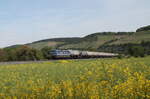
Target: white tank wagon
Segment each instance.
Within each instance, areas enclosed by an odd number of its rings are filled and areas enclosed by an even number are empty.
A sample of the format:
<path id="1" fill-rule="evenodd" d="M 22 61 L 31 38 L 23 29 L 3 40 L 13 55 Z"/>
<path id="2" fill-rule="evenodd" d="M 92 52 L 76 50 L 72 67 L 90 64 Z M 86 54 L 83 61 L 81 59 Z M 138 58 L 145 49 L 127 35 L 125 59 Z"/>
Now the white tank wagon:
<path id="1" fill-rule="evenodd" d="M 81 51 L 80 54 L 80 56 L 84 57 L 88 56 L 88 51 Z"/>
<path id="2" fill-rule="evenodd" d="M 93 58 L 106 57 L 115 57 L 119 55 L 117 54 L 112 53 L 98 52 L 94 52 L 88 51 L 84 51 L 84 55 L 83 56 L 87 57 L 91 58 L 89 57 Z"/>
<path id="3" fill-rule="evenodd" d="M 118 54 L 111 53 L 99 52 L 84 51 L 74 50 L 73 50 L 54 50 L 50 52 L 51 56 L 54 58 L 71 58 L 75 59 L 80 58 L 104 58 L 107 57 L 105 58 L 114 57 L 118 56 Z"/>
<path id="4" fill-rule="evenodd" d="M 118 54 L 112 53 L 100 52 L 98 52 L 98 56 L 107 57 L 114 57 L 118 56 Z"/>
<path id="5" fill-rule="evenodd" d="M 77 50 L 68 50 L 70 53 L 70 57 L 75 58 L 79 58 L 81 52 Z"/>

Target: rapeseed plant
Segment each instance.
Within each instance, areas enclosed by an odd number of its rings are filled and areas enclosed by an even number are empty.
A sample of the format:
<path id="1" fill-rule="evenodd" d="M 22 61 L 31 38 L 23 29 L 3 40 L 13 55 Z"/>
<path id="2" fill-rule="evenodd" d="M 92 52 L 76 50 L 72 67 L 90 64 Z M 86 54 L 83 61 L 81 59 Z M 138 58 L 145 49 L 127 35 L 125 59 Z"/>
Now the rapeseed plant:
<path id="1" fill-rule="evenodd" d="M 108 59 L 82 60 L 60 60 L 56 62 L 50 62 L 27 64 L 0 66 L 0 99 L 150 99 L 150 61 L 144 61 L 140 58 L 132 58 L 130 59 L 112 59 L 106 60 Z M 150 57 L 145 57 L 146 60 L 150 59 Z"/>

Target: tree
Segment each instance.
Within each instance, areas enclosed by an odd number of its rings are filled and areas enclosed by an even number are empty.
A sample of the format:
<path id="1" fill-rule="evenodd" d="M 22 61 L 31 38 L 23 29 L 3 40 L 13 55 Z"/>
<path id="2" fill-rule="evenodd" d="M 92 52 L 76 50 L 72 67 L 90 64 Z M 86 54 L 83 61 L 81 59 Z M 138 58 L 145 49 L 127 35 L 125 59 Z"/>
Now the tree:
<path id="1" fill-rule="evenodd" d="M 41 51 L 36 49 L 32 49 L 33 54 L 36 60 L 40 60 L 44 58 L 42 52 Z"/>
<path id="2" fill-rule="evenodd" d="M 4 49 L 7 54 L 7 61 L 17 61 L 17 57 L 16 50 L 14 49 Z"/>
<path id="3" fill-rule="evenodd" d="M 144 54 L 144 48 L 141 46 L 130 46 L 128 50 L 128 53 L 132 56 L 136 57 L 141 56 L 139 57 L 144 57 L 145 52 Z"/>
<path id="4" fill-rule="evenodd" d="M 7 53 L 2 49 L 0 49 L 0 62 L 7 61 Z"/>
<path id="5" fill-rule="evenodd" d="M 17 49 L 16 50 L 17 60 L 20 61 L 25 61 L 34 60 L 38 60 L 42 59 L 43 56 L 42 55 L 40 52 L 40 51 L 37 50 L 29 47 L 27 46 L 23 46 Z"/>
<path id="6" fill-rule="evenodd" d="M 50 51 L 53 49 L 50 47 L 45 47 L 41 49 L 41 53 L 42 52 L 45 59 L 51 59 Z"/>

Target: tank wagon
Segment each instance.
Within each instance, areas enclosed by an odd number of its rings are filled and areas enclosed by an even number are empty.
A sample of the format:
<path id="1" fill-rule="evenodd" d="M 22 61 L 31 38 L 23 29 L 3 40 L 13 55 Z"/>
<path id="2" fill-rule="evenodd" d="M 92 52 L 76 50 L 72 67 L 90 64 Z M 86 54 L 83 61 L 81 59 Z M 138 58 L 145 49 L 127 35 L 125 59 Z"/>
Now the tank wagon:
<path id="1" fill-rule="evenodd" d="M 116 57 L 119 55 L 117 54 L 112 53 L 98 52 L 85 51 L 73 50 L 54 50 L 50 51 L 50 53 L 52 57 L 52 58 L 57 59 L 72 59 L 87 58 L 105 58 Z"/>

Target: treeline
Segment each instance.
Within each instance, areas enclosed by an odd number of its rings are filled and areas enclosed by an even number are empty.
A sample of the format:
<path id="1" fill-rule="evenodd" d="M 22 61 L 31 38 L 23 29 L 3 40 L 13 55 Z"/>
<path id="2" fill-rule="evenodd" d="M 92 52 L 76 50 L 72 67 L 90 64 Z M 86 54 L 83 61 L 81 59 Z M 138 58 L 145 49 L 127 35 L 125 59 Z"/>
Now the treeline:
<path id="1" fill-rule="evenodd" d="M 136 30 L 136 32 L 147 31 L 149 31 L 150 29 L 150 25 L 144 27 L 142 27 Z"/>
<path id="2" fill-rule="evenodd" d="M 140 57 L 138 56 L 143 57 L 147 55 L 150 55 L 150 41 L 143 41 L 139 44 L 135 44 L 131 43 L 126 44 L 114 45 L 105 45 L 101 46 L 96 50 L 100 51 L 104 51 L 109 52 L 118 53 L 130 56 L 138 57 Z"/>
<path id="3" fill-rule="evenodd" d="M 19 46 L 21 47 L 13 48 L 8 48 L 0 49 L 0 62 L 11 61 L 29 61 L 33 60 L 31 61 L 42 60 L 46 60 L 51 58 L 50 53 L 49 55 L 49 51 L 52 49 L 50 47 L 46 47 L 40 50 L 39 50 L 32 48 L 31 48 L 27 46 Z"/>
<path id="4" fill-rule="evenodd" d="M 8 48 L 0 49 L 0 62 L 11 61 L 32 61 L 43 60 L 47 60 L 52 58 L 49 52 L 51 52 L 49 51 L 53 49 L 50 47 L 46 47 L 40 50 L 35 49 L 27 46 L 20 46 L 18 47 L 12 48 Z M 105 45 L 101 46 L 97 49 L 90 48 L 84 49 L 77 49 L 75 50 L 80 50 L 97 51 L 109 52 L 123 54 L 127 56 L 142 57 L 147 56 L 145 55 L 150 55 L 150 41 L 143 41 L 139 44 L 134 44 L 130 43 L 128 44 L 112 45 Z"/>

